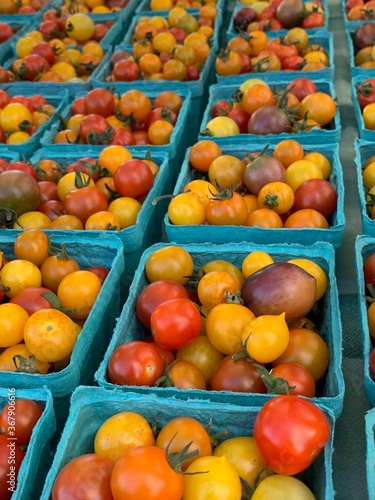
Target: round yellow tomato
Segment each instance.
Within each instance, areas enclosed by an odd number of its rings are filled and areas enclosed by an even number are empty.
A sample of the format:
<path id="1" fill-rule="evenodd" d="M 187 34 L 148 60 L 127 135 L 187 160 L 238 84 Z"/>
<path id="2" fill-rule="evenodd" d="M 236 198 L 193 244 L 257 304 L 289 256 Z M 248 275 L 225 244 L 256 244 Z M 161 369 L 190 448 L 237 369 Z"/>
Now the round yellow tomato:
<path id="1" fill-rule="evenodd" d="M 184 476 L 184 487 L 183 500 L 205 500 L 208 498 L 216 498 L 222 500 L 241 500 L 241 482 L 236 470 L 227 459 L 225 456 L 208 456 L 206 457 L 201 457 L 194 461 L 187 469 L 187 475 Z"/>
<path id="2" fill-rule="evenodd" d="M 315 299 L 316 301 L 323 297 L 327 289 L 328 285 L 328 281 L 327 276 L 324 270 L 318 264 L 311 260 L 307 259 L 293 259 L 288 261 L 289 262 L 299 266 L 313 276 L 316 280 L 316 295 Z"/>
<path id="3" fill-rule="evenodd" d="M 154 251 L 148 258 L 145 265 L 145 272 L 148 279 L 151 282 L 163 279 L 170 279 L 184 285 L 189 281 L 189 277 L 193 275 L 194 267 L 193 259 L 187 250 L 176 245 L 168 245 Z"/>
<path id="4" fill-rule="evenodd" d="M 16 259 L 10 261 L 3 266 L 0 271 L 0 281 L 2 285 L 6 290 L 5 295 L 11 299 L 16 293 L 29 287 L 40 287 L 42 284 L 41 271 L 34 263 L 21 259 Z"/>
<path id="5" fill-rule="evenodd" d="M 40 309 L 31 315 L 26 322 L 24 329 L 24 340 L 26 345 L 29 350 L 37 359 L 47 362 L 56 362 L 61 360 L 70 355 L 81 329 L 82 328 L 64 313 L 56 309 Z"/>
<path id="6" fill-rule="evenodd" d="M 274 261 L 272 257 L 268 253 L 261 251 L 253 251 L 247 255 L 242 263 L 242 272 L 245 278 L 246 278 L 257 271 L 268 265 L 272 264 Z"/>
<path id="7" fill-rule="evenodd" d="M 146 419 L 141 415 L 131 411 L 118 413 L 105 420 L 96 433 L 94 441 L 94 450 L 96 454 L 106 457 L 115 462 L 127 451 L 137 446 L 146 445 L 152 446 L 155 445 L 155 439 L 150 425 Z"/>
<path id="8" fill-rule="evenodd" d="M 278 358 L 285 350 L 288 345 L 289 339 L 289 331 L 288 326 L 285 320 L 285 313 L 278 315 L 263 315 L 257 317 L 247 324 L 242 333 L 242 341 L 246 351 L 252 359 L 258 362 L 265 363 L 271 362 Z"/>
<path id="9" fill-rule="evenodd" d="M 216 456 L 225 456 L 235 469 L 240 477 L 252 488 L 256 485 L 257 480 L 261 481 L 266 477 L 270 475 L 271 471 L 267 467 L 260 455 L 253 437 L 247 436 L 241 436 L 239 437 L 229 438 L 220 443 L 214 450 L 213 455 Z"/>
<path id="10" fill-rule="evenodd" d="M 29 316 L 25 309 L 17 304 L 9 303 L 0 304 L 0 347 L 8 347 L 17 344 L 23 340 L 24 334 L 24 327 L 29 317 Z"/>
<path id="11" fill-rule="evenodd" d="M 256 316 L 245 306 L 238 304 L 218 304 L 210 311 L 206 319 L 206 335 L 214 347 L 220 352 L 228 355 L 241 351 L 242 347 L 242 334 L 244 329 Z"/>
<path id="12" fill-rule="evenodd" d="M 64 277 L 60 283 L 57 290 L 57 295 L 61 303 L 63 308 L 73 310 L 67 314 L 73 319 L 82 320 L 87 318 L 96 301 L 101 289 L 101 283 L 97 275 L 87 270 L 79 270 L 71 273 Z"/>

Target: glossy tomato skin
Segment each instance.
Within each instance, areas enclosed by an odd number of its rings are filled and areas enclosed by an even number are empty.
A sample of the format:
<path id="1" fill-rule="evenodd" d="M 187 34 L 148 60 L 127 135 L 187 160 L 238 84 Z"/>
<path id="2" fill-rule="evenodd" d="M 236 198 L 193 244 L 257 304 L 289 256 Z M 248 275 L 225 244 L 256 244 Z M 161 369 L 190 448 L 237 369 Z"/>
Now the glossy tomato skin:
<path id="1" fill-rule="evenodd" d="M 299 186 L 295 192 L 295 196 L 293 208 L 294 211 L 305 209 L 313 209 L 319 212 L 327 219 L 329 219 L 337 207 L 337 203 L 338 195 L 336 189 L 327 181 L 323 179 L 310 179 L 305 181 Z"/>
<path id="2" fill-rule="evenodd" d="M 121 500 L 125 498 L 129 500 L 137 500 L 141 499 L 156 500 L 180 500 L 183 494 L 184 484 L 183 475 L 173 470 L 168 463 L 165 450 L 154 446 L 138 446 L 125 453 L 116 463 L 113 469 L 111 477 L 111 488 L 114 500 Z"/>
<path id="3" fill-rule="evenodd" d="M 289 395 L 277 396 L 266 402 L 255 419 L 253 433 L 258 449 L 265 463 L 275 472 L 279 474 L 294 475 L 304 471 L 319 455 L 330 438 L 330 427 L 328 419 L 321 409 L 314 403 L 299 396 Z"/>
<path id="4" fill-rule="evenodd" d="M 271 370 L 271 374 L 276 377 L 279 377 L 287 381 L 289 386 L 294 388 L 290 390 L 290 394 L 300 395 L 311 398 L 315 396 L 315 382 L 313 377 L 307 368 L 300 364 L 291 362 L 278 365 Z"/>
<path id="5" fill-rule="evenodd" d="M 2 500 L 10 500 L 13 494 L 9 487 L 14 485 L 8 483 L 9 480 L 13 481 L 13 478 L 17 479 L 18 472 L 24 457 L 24 453 L 15 440 L 10 442 L 6 436 L 0 435 L 0 495 Z M 14 488 L 17 487 L 15 483 Z M 12 457 L 9 455 L 12 454 Z"/>
<path id="6" fill-rule="evenodd" d="M 149 329 L 151 328 L 150 318 L 153 311 L 158 305 L 168 300 L 171 300 L 177 298 L 188 298 L 189 294 L 185 287 L 179 283 L 171 280 L 158 280 L 146 286 L 146 287 L 140 294 L 136 302 L 136 313 L 138 318 L 145 327 Z"/>
<path id="7" fill-rule="evenodd" d="M 0 205 L 4 207 L 10 208 L 16 211 L 18 216 L 26 212 L 36 210 L 41 201 L 40 191 L 36 180 L 30 175 L 28 173 L 17 170 L 8 170 L 10 171 L 5 171 L 0 174 Z"/>
<path id="8" fill-rule="evenodd" d="M 108 364 L 108 376 L 110 381 L 115 384 L 119 385 L 154 386 L 155 382 L 162 376 L 164 368 L 163 359 L 155 347 L 148 342 L 140 341 L 132 341 L 120 345 L 112 354 Z"/>
<path id="9" fill-rule="evenodd" d="M 103 192 L 99 188 L 88 186 L 82 188 L 70 191 L 65 197 L 63 203 L 64 208 L 69 215 L 74 215 L 80 219 L 83 225 L 85 224 L 88 218 L 94 213 L 107 210 L 108 206 L 107 200 Z"/>
<path id="10" fill-rule="evenodd" d="M 11 298 L 9 302 L 17 304 L 24 308 L 29 315 L 29 316 L 35 312 L 40 309 L 51 308 L 53 307 L 50 301 L 43 294 L 53 294 L 57 300 L 57 296 L 49 289 L 45 287 L 28 287 L 23 290 L 21 290 L 15 295 Z"/>
<path id="11" fill-rule="evenodd" d="M 93 266 L 87 269 L 87 270 L 97 275 L 101 283 L 102 285 L 109 273 L 109 269 L 107 267 L 101 266 Z"/>
<path id="12" fill-rule="evenodd" d="M 364 279 L 366 290 L 367 293 L 367 288 L 369 284 L 373 286 L 375 289 L 375 252 L 371 254 L 365 259 L 363 266 L 364 278 Z"/>
<path id="13" fill-rule="evenodd" d="M 42 407 L 37 402 L 28 399 L 18 398 L 13 406 L 13 402 L 4 406 L 0 415 L 0 432 L 9 438 L 15 438 L 18 445 L 28 444 L 34 427 L 41 416 L 43 411 Z M 14 425 L 9 418 L 10 414 L 15 421 Z"/>
<path id="14" fill-rule="evenodd" d="M 267 392 L 266 388 L 256 367 L 247 358 L 233 359 L 232 355 L 228 355 L 218 363 L 212 375 L 210 382 L 211 389 L 219 391 L 228 391 L 250 393 L 265 393 Z"/>
<path id="15" fill-rule="evenodd" d="M 123 163 L 116 171 L 114 177 L 115 190 L 123 196 L 128 196 L 137 199 L 139 199 L 147 195 L 152 186 L 154 181 L 154 177 L 149 166 L 141 160 L 131 159 Z"/>
<path id="16" fill-rule="evenodd" d="M 200 333 L 202 325 L 202 320 L 198 309 L 196 305 L 188 299 L 178 298 L 163 303 L 157 306 L 152 313 L 150 318 L 151 328 L 151 332 L 156 343 L 161 347 L 171 350 L 177 350 L 191 343 Z"/>
<path id="17" fill-rule="evenodd" d="M 93 453 L 79 456 L 67 464 L 59 473 L 54 483 L 52 493 L 52 500 L 65 500 L 68 498 L 75 498 L 78 490 L 85 495 L 80 498 L 94 498 L 102 500 L 112 500 L 110 484 L 110 478 L 114 462 L 108 458 Z"/>

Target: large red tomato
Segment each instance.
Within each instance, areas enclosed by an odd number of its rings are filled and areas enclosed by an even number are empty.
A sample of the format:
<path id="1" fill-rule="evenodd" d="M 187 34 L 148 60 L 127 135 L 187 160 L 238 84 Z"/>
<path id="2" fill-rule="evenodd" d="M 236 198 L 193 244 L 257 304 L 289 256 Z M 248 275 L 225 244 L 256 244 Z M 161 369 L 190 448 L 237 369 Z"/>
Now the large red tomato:
<path id="1" fill-rule="evenodd" d="M 151 328 L 150 318 L 153 311 L 158 305 L 168 300 L 171 300 L 177 298 L 188 298 L 189 294 L 185 287 L 179 283 L 171 280 L 158 280 L 146 286 L 146 287 L 139 295 L 136 302 L 136 313 L 141 323 L 149 329 Z"/>
<path id="2" fill-rule="evenodd" d="M 195 338 L 199 336 L 202 326 L 202 320 L 198 308 L 190 299 L 178 298 L 163 303 L 157 306 L 151 314 L 151 332 L 154 338 L 156 344 L 163 348 L 171 350 L 177 350 L 191 343 Z"/>
<path id="3" fill-rule="evenodd" d="M 253 435 L 260 453 L 267 466 L 278 474 L 295 475 L 305 470 L 319 455 L 330 438 L 330 427 L 328 419 L 321 409 L 311 401 L 299 396 L 289 395 L 277 396 L 266 402 L 258 414 L 254 423 Z"/>
<path id="4" fill-rule="evenodd" d="M 295 192 L 295 196 L 293 208 L 294 211 L 305 209 L 312 209 L 318 211 L 328 220 L 336 209 L 338 196 L 336 189 L 326 180 L 322 179 L 310 179 L 305 181 L 299 186 Z"/>
<path id="5" fill-rule="evenodd" d="M 164 363 L 162 358 L 155 346 L 147 342 L 141 341 L 132 341 L 123 344 L 116 348 L 110 358 L 108 365 L 108 377 L 111 382 L 119 385 L 154 386 L 155 382 L 163 375 Z"/>
<path id="6" fill-rule="evenodd" d="M 108 202 L 103 192 L 99 188 L 87 186 L 82 188 L 70 191 L 65 197 L 63 202 L 64 208 L 68 214 L 77 216 L 81 221 L 83 225 L 91 215 L 97 212 L 106 211 L 108 207 Z"/>
<path id="7" fill-rule="evenodd" d="M 133 197 L 131 198 L 139 199 L 147 195 L 153 185 L 154 177 L 150 168 L 143 160 L 132 159 L 126 161 L 118 167 L 114 175 L 114 185 L 117 192 L 124 196 Z"/>

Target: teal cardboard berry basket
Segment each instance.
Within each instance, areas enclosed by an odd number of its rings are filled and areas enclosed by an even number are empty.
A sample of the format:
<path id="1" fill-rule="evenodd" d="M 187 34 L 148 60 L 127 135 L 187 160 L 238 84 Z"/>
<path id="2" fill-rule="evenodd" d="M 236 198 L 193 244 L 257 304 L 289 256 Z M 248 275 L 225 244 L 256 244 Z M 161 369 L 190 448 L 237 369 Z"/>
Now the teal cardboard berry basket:
<path id="1" fill-rule="evenodd" d="M 80 455 L 93 452 L 95 436 L 99 428 L 107 419 L 120 412 L 129 411 L 138 413 L 151 422 L 157 422 L 157 430 L 174 418 L 180 416 L 186 416 L 196 419 L 204 426 L 210 423 L 210 433 L 217 434 L 226 429 L 227 436 L 218 438 L 220 442 L 226 438 L 245 436 L 252 436 L 254 421 L 260 410 L 259 406 L 246 405 L 242 408 L 226 402 L 219 403 L 207 401 L 189 400 L 184 401 L 173 398 L 160 398 L 153 394 L 147 394 L 121 393 L 117 391 L 107 391 L 101 388 L 79 387 L 73 395 L 71 403 L 71 410 L 55 454 L 53 463 L 45 482 L 43 491 L 40 498 L 46 500 L 50 498 L 55 480 L 62 468 L 72 460 Z M 317 459 L 300 477 L 311 489 L 317 500 L 331 500 L 335 497 L 332 480 L 332 460 L 335 420 L 330 410 L 321 405 L 323 411 L 328 419 L 331 431 L 329 440 Z"/>
<path id="2" fill-rule="evenodd" d="M 240 269 L 244 259 L 250 252 L 259 250 L 269 253 L 274 261 L 286 261 L 297 258 L 304 258 L 312 260 L 320 266 L 325 271 L 329 285 L 318 307 L 319 313 L 318 321 L 321 325 L 320 333 L 326 342 L 330 353 L 330 360 L 326 376 L 320 381 L 318 395 L 313 401 L 319 401 L 331 410 L 337 418 L 342 410 L 345 385 L 341 368 L 342 360 L 341 343 L 342 331 L 338 300 L 338 292 L 335 274 L 334 253 L 333 248 L 330 244 L 319 243 L 305 247 L 300 245 L 256 245 L 251 243 L 244 242 L 237 244 L 195 244 L 179 245 L 191 254 L 194 264 L 194 276 L 205 263 L 217 259 L 228 260 Z M 107 371 L 108 363 L 114 350 L 123 343 L 135 340 L 143 340 L 150 332 L 141 323 L 137 317 L 135 311 L 136 302 L 139 295 L 149 282 L 144 271 L 149 256 L 156 250 L 169 245 L 161 242 L 150 247 L 143 254 L 133 280 L 126 303 L 116 324 L 110 344 L 102 362 L 95 375 L 96 382 L 106 389 L 154 394 L 161 397 L 169 398 L 207 400 L 214 402 L 224 402 L 242 406 L 247 405 L 261 406 L 272 396 L 268 394 L 257 394 L 207 390 L 190 389 L 182 390 L 170 387 L 120 386 L 110 382 Z"/>

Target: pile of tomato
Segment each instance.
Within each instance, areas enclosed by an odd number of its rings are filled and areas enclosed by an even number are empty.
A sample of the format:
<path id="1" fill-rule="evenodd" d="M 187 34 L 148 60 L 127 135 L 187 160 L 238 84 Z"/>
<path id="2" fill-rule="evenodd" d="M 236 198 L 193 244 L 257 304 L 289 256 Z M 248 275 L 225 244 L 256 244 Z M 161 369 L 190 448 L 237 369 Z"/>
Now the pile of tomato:
<path id="1" fill-rule="evenodd" d="M 43 409 L 39 403 L 31 399 L 19 398 L 14 398 L 1 409 L 0 416 L 0 495 L 3 500 L 10 500 L 16 488 L 17 476 L 32 436 L 33 429 L 42 415 Z"/>
<path id="2" fill-rule="evenodd" d="M 315 383 L 323 378 L 328 368 L 329 352 L 327 344 L 319 333 L 319 328 L 312 319 L 305 318 L 311 313 L 312 306 L 324 296 L 328 285 L 326 272 L 311 259 L 291 259 L 287 265 L 289 275 L 281 278 L 285 266 L 264 251 L 250 252 L 244 259 L 240 268 L 225 259 L 212 259 L 196 270 L 191 254 L 182 247 L 170 245 L 153 251 L 145 262 L 145 272 L 149 283 L 139 294 L 135 303 L 135 311 L 144 339 L 121 343 L 110 355 L 107 370 L 108 381 L 116 385 L 174 387 L 181 390 L 192 389 L 257 393 L 274 392 L 277 381 L 283 379 L 284 391 L 311 397 L 315 396 Z M 284 286 L 283 296 L 290 297 L 294 272 L 308 279 L 312 288 L 305 293 L 299 286 L 300 308 L 289 312 L 274 295 Z M 261 298 L 252 303 L 247 302 L 247 285 L 255 279 L 266 281 L 270 277 L 274 283 L 273 292 L 267 292 L 267 305 L 260 306 Z M 310 299 L 302 306 L 302 297 Z M 262 293 L 260 284 L 257 290 Z"/>
<path id="3" fill-rule="evenodd" d="M 331 163 L 325 155 L 317 151 L 310 151 L 305 153 L 300 143 L 293 139 L 286 139 L 276 144 L 272 153 L 263 152 L 247 153 L 241 158 L 228 154 L 223 154 L 219 145 L 209 140 L 200 141 L 191 148 L 189 158 L 191 168 L 198 172 L 202 173 L 201 178 L 189 181 L 183 188 L 183 193 L 176 195 L 171 201 L 168 208 L 168 218 L 173 225 L 192 225 L 196 224 L 225 225 L 271 228 L 299 228 L 304 227 L 329 228 L 331 217 L 337 206 L 338 193 L 329 180 L 331 172 Z"/>
<path id="4" fill-rule="evenodd" d="M 2 0 L 0 7 L 0 15 L 6 14 L 34 14 L 41 10 L 50 0 L 31 0 L 30 2 L 26 1 L 12 0 Z"/>
<path id="5" fill-rule="evenodd" d="M 106 14 L 119 11 L 127 6 L 130 0 L 65 0 L 59 11 L 64 15 L 69 14 L 76 13 L 99 14 Z"/>
<path id="6" fill-rule="evenodd" d="M 132 52 L 122 50 L 115 53 L 112 58 L 110 75 L 105 80 L 110 81 L 133 81 L 141 79 L 155 81 L 190 81 L 199 79 L 201 69 L 205 64 L 211 50 L 210 44 L 214 31 L 214 23 L 217 12 L 214 4 L 208 4 L 199 10 L 199 16 L 195 17 L 191 15 L 183 8 L 173 8 L 167 17 L 143 17 L 138 20 L 134 29 Z"/>
<path id="7" fill-rule="evenodd" d="M 207 4 L 211 4 L 216 5 L 218 0 L 149 0 L 146 5 L 150 8 L 151 11 L 157 11 L 161 10 L 166 11 L 170 10 L 175 7 L 180 7 L 184 9 L 198 9 Z"/>
<path id="8" fill-rule="evenodd" d="M 55 42 L 51 43 L 43 40 L 42 35 L 36 35 L 40 40 L 35 45 L 33 44 L 30 52 L 30 47 L 17 46 L 17 58 L 11 63 L 9 67 L 0 66 L 0 81 L 3 83 L 18 81 L 63 83 L 67 82 L 84 83 L 90 76 L 100 63 L 104 55 L 104 51 L 97 41 L 90 42 L 79 48 L 67 48 L 64 43 L 60 44 L 58 52 L 56 51 Z"/>
<path id="9" fill-rule="evenodd" d="M 355 89 L 355 93 L 362 117 L 363 118 L 364 128 L 370 130 L 375 130 L 375 78 L 367 78 L 357 85 Z"/>
<path id="10" fill-rule="evenodd" d="M 375 67 L 375 51 L 373 51 L 373 45 L 372 41 L 373 37 L 374 29 L 373 23 L 364 23 L 360 26 L 351 34 L 354 52 L 354 65 L 362 69 L 371 69 Z"/>
<path id="11" fill-rule="evenodd" d="M 215 63 L 216 73 L 220 76 L 224 76 L 258 72 L 286 70 L 291 71 L 301 71 L 305 72 L 322 70 L 329 66 L 329 55 L 326 49 L 320 44 L 310 42 L 307 31 L 299 26 L 290 29 L 284 37 L 276 38 L 270 38 L 265 31 L 257 30 L 231 38 L 224 49 L 219 52 Z"/>
<path id="12" fill-rule="evenodd" d="M 152 187 L 160 167 L 149 157 L 143 159 L 133 158 L 129 150 L 122 146 L 114 145 L 105 148 L 99 153 L 97 158 L 84 157 L 62 164 L 53 159 L 41 158 L 36 165 L 20 161 L 9 162 L 0 159 L 0 197 L 2 208 L 12 214 L 7 221 L 3 220 L 3 228 L 26 229 L 36 228 L 43 229 L 88 230 L 119 231 L 135 224 L 143 202 Z"/>
<path id="13" fill-rule="evenodd" d="M 68 144 L 117 145 L 126 146 L 150 144 L 155 145 L 165 145 L 169 144 L 175 127 L 178 123 L 178 116 L 183 104 L 183 98 L 175 91 L 162 91 L 154 98 L 150 98 L 147 93 L 140 90 L 128 90 L 117 96 L 108 89 L 98 88 L 90 91 L 83 97 L 76 98 L 71 105 L 70 110 L 71 114 L 67 121 L 65 129 L 62 125 L 53 140 L 54 144 Z"/>
<path id="14" fill-rule="evenodd" d="M 12 95 L 5 90 L 0 89 L 0 144 L 20 144 L 28 142 L 41 126 L 47 123 L 55 111 L 55 107 L 48 102 L 46 98 L 41 95 L 37 94 L 27 97 L 20 95 Z"/>
<path id="15" fill-rule="evenodd" d="M 0 316 L 0 371 L 21 371 L 46 374 L 53 371 L 59 371 L 67 366 L 76 341 L 97 298 L 109 270 L 100 266 L 84 269 L 79 265 L 75 258 L 69 255 L 64 245 L 59 248 L 54 248 L 47 235 L 39 229 L 24 230 L 14 239 L 14 258 L 2 253 L 0 273 L 1 291 Z"/>
<path id="16" fill-rule="evenodd" d="M 236 11 L 233 17 L 233 24 L 229 30 L 239 33 L 244 32 L 251 32 L 256 30 L 269 31 L 278 31 L 291 28 L 297 26 L 310 30 L 323 28 L 325 24 L 325 14 L 323 4 L 319 0 L 315 0 L 305 3 L 301 0 L 270 0 L 272 1 L 251 4 Z"/>
<path id="17" fill-rule="evenodd" d="M 364 0 L 346 0 L 345 5 L 345 9 L 348 21 L 359 21 L 372 20 L 374 16 L 375 10 L 375 3 L 371 0 L 366 1 Z"/>
<path id="18" fill-rule="evenodd" d="M 31 54 L 33 47 L 41 42 L 48 42 L 57 57 L 68 48 L 83 46 L 88 43 L 95 42 L 100 42 L 105 36 L 113 25 L 113 20 L 109 20 L 104 22 L 95 22 L 91 17 L 86 14 L 79 13 L 62 15 L 57 9 L 51 9 L 44 13 L 42 20 L 36 29 L 27 33 L 17 40 L 15 48 L 16 53 L 19 58 L 23 58 Z M 61 63 L 65 62 L 65 71 L 59 71 L 61 77 L 66 71 L 69 76 L 65 81 L 71 78 L 72 73 L 69 53 L 59 59 Z M 44 45 L 45 55 L 39 56 L 45 58 L 48 49 Z M 45 81 L 50 81 L 45 77 Z"/>
<path id="19" fill-rule="evenodd" d="M 319 91 L 314 81 L 307 78 L 301 77 L 293 80 L 289 83 L 279 86 L 270 84 L 262 80 L 247 80 L 233 93 L 231 98 L 220 100 L 210 103 L 210 112 L 212 119 L 202 126 L 200 136 L 226 137 L 241 134 L 250 134 L 265 136 L 269 134 L 296 133 L 308 133 L 312 130 L 326 129 L 331 127 L 336 114 L 336 101 L 328 92 Z M 231 110 L 231 115 L 225 114 Z"/>
<path id="20" fill-rule="evenodd" d="M 203 500 L 210 496 L 224 500 L 238 500 L 250 497 L 254 499 L 272 498 L 281 490 L 290 498 L 304 500 L 315 498 L 310 489 L 294 475 L 305 470 L 319 455 L 328 441 L 331 433 L 328 419 L 321 409 L 310 401 L 292 396 L 278 396 L 263 407 L 255 418 L 253 434 L 247 433 L 216 439 L 210 433 L 210 421 L 204 421 L 204 417 L 193 417 L 183 414 L 162 423 L 150 422 L 140 413 L 133 411 L 123 411 L 112 415 L 99 425 L 95 433 L 92 451 L 71 460 L 58 474 L 53 485 L 52 499 L 59 500 L 70 496 L 84 485 L 88 494 L 115 500 L 126 498 L 130 500 L 144 498 L 176 500 Z M 286 447 L 291 461 L 284 460 Z M 280 426 L 280 419 L 286 425 Z M 227 431 L 223 427 L 222 436 Z"/>

